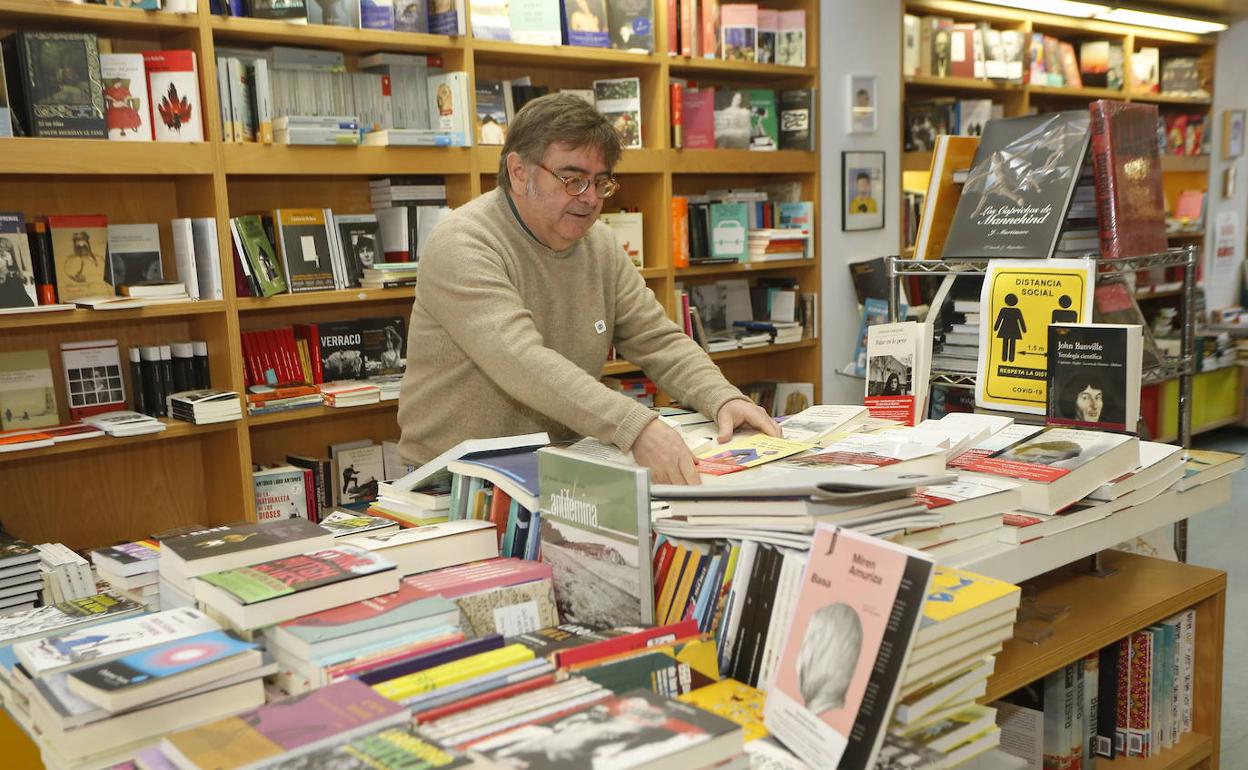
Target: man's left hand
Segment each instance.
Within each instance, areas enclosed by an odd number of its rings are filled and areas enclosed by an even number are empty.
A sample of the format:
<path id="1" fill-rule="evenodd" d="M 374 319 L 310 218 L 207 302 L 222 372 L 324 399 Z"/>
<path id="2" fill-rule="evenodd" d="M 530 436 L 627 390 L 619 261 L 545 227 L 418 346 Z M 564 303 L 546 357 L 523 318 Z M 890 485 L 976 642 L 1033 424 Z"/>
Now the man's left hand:
<path id="1" fill-rule="evenodd" d="M 750 426 L 769 436 L 782 437 L 782 431 L 765 410 L 750 401 L 742 399 L 734 399 L 724 404 L 717 414 L 718 438 L 719 444 L 731 440 L 734 430 L 742 426 Z"/>

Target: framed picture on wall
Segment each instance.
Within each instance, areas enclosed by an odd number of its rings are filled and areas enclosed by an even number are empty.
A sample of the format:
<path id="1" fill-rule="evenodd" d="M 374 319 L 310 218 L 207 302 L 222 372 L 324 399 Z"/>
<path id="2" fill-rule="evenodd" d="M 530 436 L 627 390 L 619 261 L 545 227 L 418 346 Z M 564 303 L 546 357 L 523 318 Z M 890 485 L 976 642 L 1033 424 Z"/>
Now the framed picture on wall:
<path id="1" fill-rule="evenodd" d="M 875 75 L 848 75 L 848 94 L 850 102 L 847 112 L 850 120 L 849 133 L 870 133 L 877 130 L 877 110 L 876 79 Z"/>
<path id="2" fill-rule="evenodd" d="M 842 151 L 843 182 L 842 187 L 843 217 L 842 222 L 842 231 L 856 231 L 882 229 L 884 225 L 885 199 L 885 151 Z"/>
<path id="3" fill-rule="evenodd" d="M 1222 151 L 1224 159 L 1231 160 L 1240 157 L 1244 151 L 1246 110 L 1223 110 Z"/>

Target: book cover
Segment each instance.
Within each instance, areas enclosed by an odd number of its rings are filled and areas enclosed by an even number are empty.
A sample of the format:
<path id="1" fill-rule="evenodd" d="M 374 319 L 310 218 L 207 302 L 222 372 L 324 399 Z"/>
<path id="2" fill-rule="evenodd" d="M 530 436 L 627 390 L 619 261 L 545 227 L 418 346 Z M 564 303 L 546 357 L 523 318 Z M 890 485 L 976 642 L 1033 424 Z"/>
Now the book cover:
<path id="1" fill-rule="evenodd" d="M 715 131 L 714 102 L 716 89 L 708 87 L 684 89 L 682 97 L 684 128 L 683 144 L 685 149 L 711 149 L 716 146 Z"/>
<path id="2" fill-rule="evenodd" d="M 108 624 L 60 635 L 22 642 L 13 646 L 18 659 L 33 677 L 99 660 L 115 658 L 123 654 L 160 644 L 218 630 L 219 625 L 195 608 L 179 608 L 141 616 L 122 619 Z"/>
<path id="3" fill-rule="evenodd" d="M 1167 248 L 1165 228 L 1166 207 L 1162 186 L 1161 164 L 1157 136 L 1158 106 L 1101 99 L 1090 104 L 1091 126 L 1091 150 L 1096 192 L 1096 203 L 1101 255 L 1106 258 L 1130 257 L 1161 252 Z"/>
<path id="4" fill-rule="evenodd" d="M 811 447 L 810 443 L 770 437 L 762 434 L 738 436 L 724 444 L 715 443 L 695 456 L 695 466 L 698 472 L 718 476 L 733 473 L 792 456 L 807 450 Z"/>
<path id="5" fill-rule="evenodd" d="M 551 565 L 559 614 L 565 621 L 599 627 L 614 627 L 654 622 L 654 593 L 649 558 L 649 531 L 648 472 L 643 468 L 594 459 L 550 447 L 537 451 L 540 483 L 540 560 Z"/>
<path id="6" fill-rule="evenodd" d="M 395 30 L 399 31 L 423 33 L 429 32 L 429 16 L 427 0 L 394 0 L 394 10 Z"/>
<path id="7" fill-rule="evenodd" d="M 114 574 L 129 575 L 156 571 L 159 564 L 160 551 L 157 543 L 150 540 L 142 540 L 90 551 L 90 557 L 97 567 L 101 567 Z"/>
<path id="8" fill-rule="evenodd" d="M 744 202 L 722 202 L 710 204 L 710 257 L 715 258 L 732 258 L 742 262 L 748 261 L 748 204 Z"/>
<path id="9" fill-rule="evenodd" d="M 89 416 L 126 408 L 125 390 L 117 340 L 99 340 L 61 344 L 61 355 L 71 419 L 76 420 Z"/>
<path id="10" fill-rule="evenodd" d="M 156 644 L 146 649 L 124 656 L 113 661 L 77 668 L 69 672 L 71 691 L 75 681 L 88 687 L 107 692 L 120 692 L 154 680 L 173 676 L 256 648 L 255 644 L 238 640 L 219 629 L 185 638 Z"/>
<path id="11" fill-rule="evenodd" d="M 149 92 L 152 105 L 151 119 L 155 141 L 204 142 L 202 123 L 203 119 L 203 103 L 200 96 L 195 52 L 190 50 L 143 51 L 148 77 Z"/>
<path id="12" fill-rule="evenodd" d="M 1160 53 L 1159 48 L 1150 46 L 1143 46 L 1131 54 L 1131 68 L 1132 72 L 1131 85 L 1131 93 L 1142 94 L 1157 93 L 1160 88 Z"/>
<path id="13" fill-rule="evenodd" d="M 1147 630 L 1132 633 L 1126 640 L 1126 661 L 1128 676 L 1128 686 L 1126 692 L 1127 713 L 1126 734 L 1126 756 L 1147 757 L 1153 753 L 1152 739 L 1153 713 L 1153 657 L 1155 653 L 1153 635 Z"/>
<path id="14" fill-rule="evenodd" d="M 313 590 L 362 576 L 394 569 L 395 565 L 387 559 L 356 547 L 342 545 L 334 548 L 268 561 L 246 567 L 204 574 L 197 579 L 222 589 L 240 604 L 249 605 L 296 593 Z"/>
<path id="15" fill-rule="evenodd" d="M 778 149 L 789 150 L 814 151 L 816 147 L 815 108 L 815 93 L 813 89 L 782 90 L 779 95 Z"/>
<path id="16" fill-rule="evenodd" d="M 240 246 L 262 295 L 266 297 L 286 292 L 288 288 L 287 278 L 260 216 L 252 214 L 236 217 L 232 221 Z"/>
<path id="17" fill-rule="evenodd" d="M 654 0 L 609 0 L 607 9 L 611 40 L 611 46 L 615 49 L 641 51 L 651 54 L 654 50 Z"/>
<path id="18" fill-rule="evenodd" d="M 750 140 L 749 149 L 768 151 L 779 149 L 780 138 L 777 117 L 777 105 L 776 92 L 771 89 L 748 89 L 746 92 L 748 99 L 750 114 Z"/>
<path id="19" fill-rule="evenodd" d="M 282 760 L 266 766 L 272 770 L 309 770 L 313 768 L 331 768 L 335 770 L 376 770 L 380 768 L 437 768 L 441 770 L 470 769 L 477 766 L 476 760 L 426 736 L 418 734 L 413 726 L 398 726 L 388 728 L 317 750 L 305 755 Z"/>
<path id="20" fill-rule="evenodd" d="M 24 218 L 21 212 L 0 212 L 0 308 L 14 308 L 33 307 L 39 304 L 37 296 L 33 258 Z"/>
<path id="21" fill-rule="evenodd" d="M 975 403 L 977 407 L 1044 415 L 1047 404 L 1048 325 L 1052 323 L 1084 323 L 1090 320 L 1093 301 L 1094 263 L 1086 260 L 1049 260 L 1039 261 L 993 260 L 989 264 L 982 288 Z"/>
<path id="22" fill-rule="evenodd" d="M 1046 423 L 1134 433 L 1139 412 L 1142 347 L 1140 327 L 1097 324 L 1053 324 L 1049 326 Z"/>
<path id="23" fill-rule="evenodd" d="M 456 606 L 447 599 L 402 582 L 397 592 L 307 615 L 281 623 L 271 632 L 275 641 L 280 646 L 286 637 L 294 638 L 309 646 L 380 631 L 388 627 L 449 614 L 458 615 Z"/>
<path id="24" fill-rule="evenodd" d="M 714 126 L 715 146 L 719 148 L 740 149 L 749 149 L 752 131 L 752 118 L 748 90 L 742 89 L 720 88 L 714 91 Z"/>
<path id="25" fill-rule="evenodd" d="M 482 145 L 503 145 L 509 121 L 506 106 L 506 96 L 504 90 L 504 81 L 476 79 L 476 116 L 477 142 Z"/>
<path id="26" fill-rule="evenodd" d="M 378 222 L 374 213 L 364 215 L 334 215 L 334 222 L 346 265 L 348 274 L 347 287 L 359 286 L 364 270 L 373 268 L 375 264 L 384 258 L 384 252 L 380 243 Z"/>
<path id="27" fill-rule="evenodd" d="M 277 226 L 277 245 L 291 293 L 335 289 L 335 284 L 330 254 L 329 235 L 323 209 L 279 209 L 274 212 L 274 220 Z"/>
<path id="28" fill-rule="evenodd" d="M 359 0 L 360 29 L 374 29 L 391 30 L 395 29 L 394 0 Z"/>
<path id="29" fill-rule="evenodd" d="M 1135 438 L 1126 435 L 1068 428 L 1049 427 L 1032 437 L 990 457 L 980 459 L 969 464 L 966 470 L 1043 483 L 1050 483 L 1091 462 L 1108 451 Z"/>
<path id="30" fill-rule="evenodd" d="M 942 623 L 950 623 L 989 605 L 995 606 L 1016 607 L 1021 599 L 1021 589 L 1017 586 L 985 576 L 940 565 L 934 570 L 927 595 L 923 605 L 920 632 L 936 628 Z"/>
<path id="31" fill-rule="evenodd" d="M 289 23 L 307 25 L 307 15 L 306 0 L 245 0 L 246 16 L 254 18 L 283 20 Z"/>
<path id="32" fill-rule="evenodd" d="M 53 254 L 58 298 L 62 302 L 72 302 L 80 298 L 111 296 L 115 293 L 108 281 L 107 242 L 107 218 L 102 215 L 49 215 L 47 219 Z"/>
<path id="33" fill-rule="evenodd" d="M 376 500 L 378 485 L 384 478 L 382 446 L 378 445 L 371 445 L 362 447 L 338 450 L 333 457 L 337 473 L 336 483 L 338 496 L 342 505 L 347 505 Z"/>
<path id="34" fill-rule="evenodd" d="M 607 118 L 620 136 L 623 148 L 642 148 L 642 136 L 641 87 L 639 78 L 635 77 L 622 78 L 593 81 L 592 85 L 598 111 Z"/>
<path id="35" fill-rule="evenodd" d="M 616 236 L 616 241 L 623 253 L 633 265 L 640 268 L 644 266 L 644 238 L 643 213 L 639 211 L 633 212 L 603 212 L 598 219 L 612 229 Z"/>
<path id="36" fill-rule="evenodd" d="M 560 15 L 560 0 L 509 0 L 507 5 L 511 31 L 511 42 L 535 45 L 552 45 L 557 46 L 562 43 L 562 35 Z"/>
<path id="37" fill-rule="evenodd" d="M 128 141 L 152 141 L 151 111 L 145 65 L 141 54 L 110 54 L 100 54 L 101 76 L 105 106 L 106 122 L 109 140 Z"/>
<path id="38" fill-rule="evenodd" d="M 924 412 L 927 389 L 929 358 L 925 353 L 923 325 L 915 322 L 870 324 L 867 329 L 866 375 L 864 403 L 872 417 L 897 420 L 906 425 L 914 425 Z"/>
<path id="39" fill-rule="evenodd" d="M 321 382 L 327 382 L 362 379 L 364 370 L 363 365 L 362 338 L 359 321 L 331 321 L 317 324 L 315 331 L 319 356 L 319 365 L 322 375 Z"/>
<path id="40" fill-rule="evenodd" d="M 364 318 L 359 320 L 360 340 L 360 347 L 363 359 L 364 375 L 369 378 L 404 373 L 406 363 L 406 338 L 407 324 L 404 318 L 397 316 Z"/>
<path id="41" fill-rule="evenodd" d="M 347 738 L 374 731 L 382 727 L 402 724 L 410 718 L 407 709 L 379 695 L 368 686 L 354 679 L 348 679 L 302 695 L 280 699 L 241 714 L 165 736 L 161 745 L 163 751 L 190 766 L 203 767 L 236 767 L 260 762 L 269 763 L 285 754 L 287 759 L 312 750 L 323 741 L 337 736 Z"/>
<path id="42" fill-rule="evenodd" d="M 68 32 L 39 32 L 22 30 L 7 37 L 0 43 L 10 82 L 16 85 L 9 94 L 14 115 L 30 136 L 69 138 L 107 138 L 107 128 L 100 66 L 98 37 L 92 33 Z"/>
<path id="43" fill-rule="evenodd" d="M 1089 140 L 1089 116 L 1087 111 L 1069 111 L 1035 116 L 993 120 L 986 125 L 959 200 L 942 255 L 944 259 L 971 258 L 1051 258 L 1087 152 Z"/>
<path id="44" fill-rule="evenodd" d="M 508 3 L 504 0 L 470 0 L 469 5 L 472 34 L 474 38 L 485 40 L 511 41 L 511 22 L 509 15 Z"/>
<path id="45" fill-rule="evenodd" d="M 109 280 L 118 292 L 122 286 L 164 281 L 164 275 L 161 260 L 159 232 L 156 224 L 109 224 L 107 230 L 108 259 L 110 266 Z"/>
<path id="46" fill-rule="evenodd" d="M 806 67 L 806 17 L 805 10 L 783 10 L 778 13 L 778 26 L 775 63 L 782 65 Z"/>
<path id="47" fill-rule="evenodd" d="M 315 517 L 309 514 L 304 475 L 304 469 L 287 465 L 253 471 L 253 491 L 257 516 L 257 521 L 279 519 L 300 518 L 310 520 Z"/>
<path id="48" fill-rule="evenodd" d="M 515 728 L 475 743 L 473 748 L 492 762 L 504 767 L 606 767 L 605 760 L 609 755 L 609 766 L 616 768 L 635 768 L 644 767 L 700 745 L 707 746 L 698 756 L 712 765 L 742 753 L 741 727 L 724 718 L 646 690 L 635 690 L 621 695 L 616 695 Z M 557 743 L 552 736 L 561 736 Z"/>
<path id="49" fill-rule="evenodd" d="M 450 146 L 471 146 L 473 142 L 473 121 L 469 114 L 470 105 L 467 72 L 447 72 L 440 74 L 432 74 L 428 76 L 428 106 L 433 130 L 447 134 Z"/>
<path id="50" fill-rule="evenodd" d="M 0 353 L 0 430 L 6 431 L 54 426 L 60 423 L 49 356 L 45 349 Z"/>
<path id="51" fill-rule="evenodd" d="M 720 22 L 721 26 L 721 47 L 720 58 L 727 61 L 736 61 L 755 62 L 757 58 L 759 25 L 759 7 L 755 4 L 743 4 L 729 3 L 721 6 Z"/>
<path id="52" fill-rule="evenodd" d="M 241 524 L 182 535 L 161 540 L 161 548 L 171 552 L 192 571 L 195 562 L 231 554 L 244 554 L 248 552 L 284 544 L 294 547 L 307 541 L 309 550 L 315 546 L 315 541 L 327 537 L 327 531 L 304 519 L 280 519 L 275 521 Z"/>
<path id="53" fill-rule="evenodd" d="M 803 760 L 816 766 L 871 767 L 879 750 L 897 696 L 934 564 L 928 556 L 850 531 L 822 524 L 815 529 L 811 550 L 774 679 L 765 706 L 765 725 Z"/>
<path id="54" fill-rule="evenodd" d="M 936 140 L 927 189 L 916 235 L 914 255 L 916 259 L 938 259 L 943 252 L 953 216 L 961 196 L 961 186 L 954 183 L 954 173 L 970 167 L 979 143 L 978 137 L 963 137 L 941 136 Z"/>
<path id="55" fill-rule="evenodd" d="M 109 619 L 119 619 L 139 612 L 143 608 L 136 602 L 106 593 L 26 610 L 0 615 L 0 644 L 6 645 L 14 641 L 88 622 L 94 623 Z"/>
<path id="56" fill-rule="evenodd" d="M 567 45 L 606 48 L 611 46 L 611 34 L 606 0 L 563 0 L 564 12 L 567 23 Z"/>
<path id="57" fill-rule="evenodd" d="M 360 0 L 306 0 L 307 20 L 308 24 L 321 24 L 359 29 L 361 25 Z"/>

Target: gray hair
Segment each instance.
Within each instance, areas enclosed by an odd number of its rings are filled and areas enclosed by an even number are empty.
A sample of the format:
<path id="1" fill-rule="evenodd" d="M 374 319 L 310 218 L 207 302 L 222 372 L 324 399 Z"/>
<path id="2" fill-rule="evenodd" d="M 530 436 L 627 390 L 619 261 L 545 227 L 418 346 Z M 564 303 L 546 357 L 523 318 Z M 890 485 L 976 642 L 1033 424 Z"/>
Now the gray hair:
<path id="1" fill-rule="evenodd" d="M 556 93 L 533 99 L 519 111 L 508 128 L 500 159 L 497 184 L 505 190 L 510 191 L 510 179 L 506 161 L 513 151 L 526 163 L 531 165 L 540 162 L 552 144 L 562 144 L 574 149 L 590 147 L 600 150 L 609 169 L 613 169 L 621 157 L 622 147 L 620 137 L 607 118 L 580 97 L 570 94 Z"/>
<path id="2" fill-rule="evenodd" d="M 845 696 L 856 668 L 863 641 L 863 628 L 857 612 L 847 604 L 835 603 L 820 608 L 811 618 L 803 639 L 796 667 L 798 687 L 808 710 L 816 714 L 844 706 Z"/>

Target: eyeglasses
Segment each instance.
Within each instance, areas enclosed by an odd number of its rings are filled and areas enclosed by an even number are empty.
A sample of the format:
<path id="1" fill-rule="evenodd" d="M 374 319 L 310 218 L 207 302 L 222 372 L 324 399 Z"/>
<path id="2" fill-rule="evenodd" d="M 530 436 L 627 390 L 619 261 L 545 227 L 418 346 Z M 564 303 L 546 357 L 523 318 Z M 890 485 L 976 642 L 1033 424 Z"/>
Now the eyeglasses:
<path id="1" fill-rule="evenodd" d="M 536 164 L 564 183 L 567 194 L 574 197 L 583 194 L 593 184 L 599 198 L 609 198 L 619 190 L 620 184 L 616 179 L 609 177 L 593 180 L 587 177 L 580 176 L 564 177 L 540 163 Z"/>

